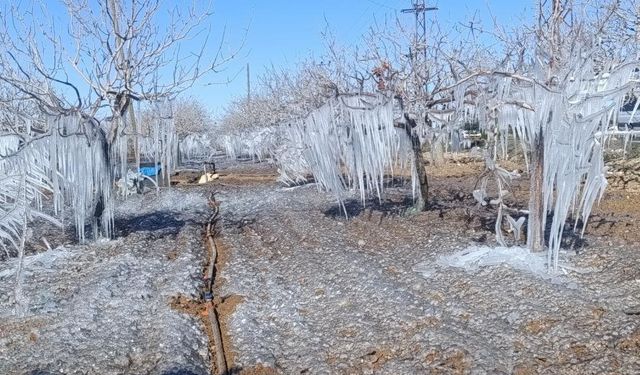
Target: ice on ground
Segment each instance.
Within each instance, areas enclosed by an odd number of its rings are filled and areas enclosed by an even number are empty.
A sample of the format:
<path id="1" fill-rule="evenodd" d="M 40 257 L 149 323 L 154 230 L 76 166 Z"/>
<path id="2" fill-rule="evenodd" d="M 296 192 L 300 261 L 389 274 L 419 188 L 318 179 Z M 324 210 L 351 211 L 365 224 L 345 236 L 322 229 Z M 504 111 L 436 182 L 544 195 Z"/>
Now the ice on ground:
<path id="1" fill-rule="evenodd" d="M 572 272 L 580 274 L 585 274 L 595 271 L 591 268 L 581 268 L 573 266 L 565 261 L 558 263 L 558 271 L 553 271 L 548 265 L 547 253 L 532 253 L 528 249 L 521 247 L 505 247 L 471 246 L 467 248 L 449 255 L 439 257 L 435 265 L 446 267 L 462 268 L 473 273 L 483 267 L 495 266 L 504 264 L 516 270 L 521 271 L 545 278 L 551 278 L 557 281 L 556 276 Z M 432 262 L 422 262 L 413 267 L 414 271 L 423 275 L 423 277 L 428 278 L 436 271 Z"/>
<path id="2" fill-rule="evenodd" d="M 484 267 L 505 264 L 517 270 L 523 271 L 537 275 L 546 277 L 550 276 L 548 272 L 547 258 L 545 253 L 532 253 L 528 249 L 521 247 L 499 247 L 477 246 L 470 246 L 470 247 L 452 254 L 439 257 L 437 261 L 437 265 L 448 267 L 462 268 L 468 271 L 474 271 Z M 417 270 L 425 267 L 421 264 L 413 268 Z"/>
<path id="3" fill-rule="evenodd" d="M 51 268 L 52 264 L 59 261 L 62 261 L 71 255 L 69 251 L 63 247 L 58 248 L 33 255 L 25 257 L 23 261 L 23 272 L 27 273 L 35 269 L 47 269 Z M 0 271 L 0 281 L 6 278 L 14 277 L 20 259 L 14 258 L 7 261 L 6 262 L 7 269 Z"/>
<path id="4" fill-rule="evenodd" d="M 62 373 L 67 374 L 206 374 L 210 373 L 208 339 L 198 318 L 172 308 L 171 302 L 177 295 L 196 300 L 201 283 L 201 270 L 205 253 L 202 241 L 202 222 L 207 218 L 206 189 L 162 190 L 160 196 L 153 194 L 131 197 L 116 209 L 118 228 L 124 235 L 114 240 L 104 240 L 81 245 L 70 245 L 24 258 L 23 289 L 27 307 L 23 318 L 14 314 L 14 288 L 17 259 L 0 262 L 0 374 Z"/>
<path id="5" fill-rule="evenodd" d="M 129 197 L 125 200 L 120 202 L 116 208 L 116 215 L 121 215 L 126 216 L 137 215 L 143 212 L 158 211 L 182 212 L 192 210 L 207 210 L 207 199 L 201 192 L 187 192 L 173 188 L 164 190 L 159 195 L 154 192 L 147 193 L 143 196 L 133 196 Z"/>
<path id="6" fill-rule="evenodd" d="M 464 249 L 481 234 L 490 234 L 480 222 L 470 228 L 464 224 L 465 202 L 449 213 L 432 210 L 409 216 L 392 214 L 373 208 L 365 208 L 344 219 L 331 193 L 319 193 L 311 187 L 280 191 L 276 182 L 239 186 L 220 186 L 221 229 L 226 261 L 220 270 L 217 292 L 221 296 L 241 296 L 241 301 L 226 318 L 230 345 L 224 348 L 233 354 L 233 367 L 247 369 L 260 364 L 285 374 L 304 373 L 413 374 L 431 373 L 511 374 L 518 371 L 568 373 L 605 373 L 615 366 L 617 373 L 640 373 L 640 360 L 628 343 L 636 343 L 637 317 L 624 313 L 623 309 L 637 306 L 640 284 L 634 281 L 638 255 L 627 246 L 614 249 L 595 244 L 579 255 L 561 254 L 576 267 L 617 268 L 616 272 L 573 273 L 565 277 L 538 277 L 510 266 L 482 268 L 475 272 L 439 265 L 441 255 L 452 255 Z M 433 185 L 448 189 L 452 178 Z M 408 191 L 403 187 L 394 198 L 407 197 Z M 429 279 L 411 269 L 431 272 Z M 463 183 L 473 186 L 476 177 L 470 177 Z M 509 258 L 517 257 L 517 251 L 510 248 Z M 586 359 L 583 353 L 598 353 Z M 490 257 L 483 257 L 483 263 L 490 263 Z"/>

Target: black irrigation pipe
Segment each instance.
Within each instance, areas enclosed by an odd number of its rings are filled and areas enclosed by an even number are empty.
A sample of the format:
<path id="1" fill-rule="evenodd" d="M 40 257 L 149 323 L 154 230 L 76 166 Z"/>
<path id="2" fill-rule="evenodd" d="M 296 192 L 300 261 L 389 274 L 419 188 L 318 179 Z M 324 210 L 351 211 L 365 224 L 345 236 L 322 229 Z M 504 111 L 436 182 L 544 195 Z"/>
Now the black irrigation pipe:
<path id="1" fill-rule="evenodd" d="M 213 297 L 213 286 L 215 278 L 215 266 L 218 254 L 217 247 L 215 243 L 215 238 L 218 233 L 216 227 L 219 215 L 219 206 L 215 198 L 215 193 L 211 193 L 209 200 L 209 205 L 213 210 L 212 216 L 210 216 L 206 225 L 206 232 L 207 242 L 206 246 L 210 252 L 209 261 L 205 278 L 205 292 L 204 296 L 205 302 L 209 305 L 207 309 L 209 322 L 211 327 L 215 350 L 216 369 L 218 375 L 227 375 L 227 367 L 220 326 L 215 299 Z"/>

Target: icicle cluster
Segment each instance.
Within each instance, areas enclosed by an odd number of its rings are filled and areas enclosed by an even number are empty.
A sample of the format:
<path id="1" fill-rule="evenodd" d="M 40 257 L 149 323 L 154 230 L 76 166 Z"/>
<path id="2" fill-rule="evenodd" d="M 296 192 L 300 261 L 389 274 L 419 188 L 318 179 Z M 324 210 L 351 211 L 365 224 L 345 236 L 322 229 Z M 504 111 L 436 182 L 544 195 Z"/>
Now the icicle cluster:
<path id="1" fill-rule="evenodd" d="M 282 134 L 282 142 L 275 150 L 273 158 L 278 167 L 278 171 L 280 175 L 278 180 L 288 185 L 293 185 L 303 183 L 307 181 L 307 176 L 311 171 L 308 163 L 304 156 L 305 145 L 304 142 L 304 133 L 299 131 L 297 124 L 293 125 L 289 123 L 278 128 Z"/>
<path id="2" fill-rule="evenodd" d="M 94 123 L 87 122 L 77 115 L 58 117 L 50 116 L 48 120 L 52 135 L 46 139 L 49 146 L 48 158 L 51 182 L 54 190 L 54 210 L 57 214 L 64 206 L 65 202 L 69 202 L 73 208 L 74 220 L 78 237 L 81 242 L 86 238 L 84 229 L 87 219 L 91 218 L 95 238 L 98 234 L 98 225 L 104 237 L 111 237 L 113 232 L 113 202 L 111 198 L 111 166 L 108 153 L 106 140 L 101 130 L 96 127 Z"/>
<path id="3" fill-rule="evenodd" d="M 4 246 L 7 244 L 17 251 L 20 251 L 20 240 L 24 235 L 23 230 L 25 222 L 30 220 L 39 213 L 42 197 L 45 192 L 51 192 L 52 188 L 45 169 L 46 154 L 43 153 L 43 147 L 29 147 L 22 152 L 14 155 L 20 145 L 19 137 L 11 135 L 1 135 L 0 140 L 0 183 L 0 243 L 8 255 L 8 249 Z M 30 210 L 34 205 L 37 210 Z"/>
<path id="4" fill-rule="evenodd" d="M 302 154 L 315 179 L 323 188 L 336 194 L 341 203 L 345 190 L 353 188 L 359 189 L 363 203 L 369 193 L 381 198 L 383 192 L 385 173 L 393 173 L 394 168 L 410 164 L 410 159 L 406 145 L 407 139 L 404 129 L 394 128 L 393 103 L 381 97 L 343 96 L 331 100 L 323 106 L 311 113 L 308 117 L 292 126 L 290 131 L 293 139 L 304 146 Z"/>
<path id="5" fill-rule="evenodd" d="M 304 132 L 299 131 L 297 121 L 279 125 L 260 128 L 252 130 L 245 130 L 223 135 L 218 138 L 219 148 L 223 149 L 226 156 L 232 159 L 245 158 L 261 162 L 267 160 L 277 165 L 279 174 L 279 181 L 288 185 L 294 185 L 307 181 L 307 176 L 311 173 L 308 163 L 303 154 L 305 148 L 304 139 Z"/>
<path id="6" fill-rule="evenodd" d="M 160 102 L 155 104 L 154 116 L 151 120 L 150 128 L 152 133 L 147 136 L 122 133 L 118 136 L 112 147 L 111 154 L 112 167 L 116 179 L 125 179 L 132 174 L 137 175 L 139 162 L 145 162 L 152 163 L 156 169 L 161 171 L 154 182 L 157 184 L 161 178 L 170 187 L 170 177 L 172 172 L 178 164 L 179 156 L 179 144 L 176 132 L 171 102 Z M 134 165 L 130 164 L 135 155 L 134 144 L 136 137 L 140 156 L 142 160 L 136 160 Z M 128 120 L 124 117 L 117 117 L 112 121 L 118 121 L 120 129 L 125 128 Z M 130 192 L 125 188 L 120 192 L 125 196 Z M 126 186 L 127 182 L 120 185 Z"/>
<path id="7" fill-rule="evenodd" d="M 0 204 L 0 238 L 15 247 L 17 239 L 24 235 L 19 229 L 25 220 L 38 216 L 57 223 L 58 221 L 42 212 L 42 197 L 48 193 L 52 194 L 54 214 L 60 213 L 67 203 L 71 206 L 78 237 L 81 242 L 85 240 L 85 225 L 90 221 L 94 230 L 94 236 L 98 235 L 99 229 L 103 236 L 111 237 L 113 227 L 113 213 L 111 195 L 111 177 L 106 142 L 103 134 L 93 123 L 89 123 L 75 114 L 68 116 L 50 116 L 47 120 L 51 135 L 30 140 L 28 144 L 14 136 L 0 136 L 0 152 L 3 156 L 0 160 Z"/>
<path id="8" fill-rule="evenodd" d="M 464 148 L 470 148 L 472 142 L 464 139 L 462 131 L 467 123 L 477 122 L 479 104 L 471 102 L 475 99 L 468 94 L 469 89 L 476 84 L 476 80 L 467 80 L 452 86 L 443 99 L 443 103 L 424 109 L 424 105 L 414 104 L 408 108 L 402 109 L 416 121 L 417 127 L 414 131 L 418 134 L 421 144 L 428 145 L 431 152 L 431 159 L 436 163 L 444 161 L 444 152 L 459 152 Z"/>
<path id="9" fill-rule="evenodd" d="M 156 165 L 162 166 L 162 177 L 165 181 L 167 186 L 170 186 L 170 181 L 171 173 L 177 165 L 178 159 L 178 138 L 176 133 L 172 108 L 171 103 L 157 103 L 157 117 L 154 124 L 153 131 L 154 149 L 155 153 L 153 159 Z"/>
<path id="10" fill-rule="evenodd" d="M 242 158 L 248 158 L 253 160 L 262 161 L 275 154 L 280 143 L 278 127 L 265 127 L 254 130 L 248 131 L 240 131 L 233 134 L 227 134 L 221 137 L 222 147 L 228 157 L 233 159 Z"/>
<path id="11" fill-rule="evenodd" d="M 497 120 L 501 132 L 506 133 L 510 127 L 525 149 L 530 152 L 536 134 L 541 134 L 544 140 L 544 179 L 543 184 L 544 212 L 553 213 L 549 236 L 548 260 L 550 268 L 557 269 L 562 236 L 568 217 L 581 218 L 583 223 L 582 233 L 594 204 L 602 197 L 606 184 L 602 141 L 596 136 L 605 132 L 627 91 L 635 69 L 636 64 L 623 64 L 616 66 L 608 66 L 596 71 L 590 60 L 576 58 L 574 65 L 565 67 L 561 74 L 566 79 L 550 89 L 533 83 L 516 81 L 509 78 L 500 78 L 494 91 L 500 99 L 513 104 L 501 105 L 497 112 Z M 541 226 L 546 227 L 546 215 Z M 518 105 L 513 103 L 527 103 Z"/>
<path id="12" fill-rule="evenodd" d="M 206 134 L 190 134 L 179 141 L 179 148 L 181 160 L 186 161 L 205 160 L 210 158 L 210 156 L 216 152 L 216 145 L 210 135 Z"/>

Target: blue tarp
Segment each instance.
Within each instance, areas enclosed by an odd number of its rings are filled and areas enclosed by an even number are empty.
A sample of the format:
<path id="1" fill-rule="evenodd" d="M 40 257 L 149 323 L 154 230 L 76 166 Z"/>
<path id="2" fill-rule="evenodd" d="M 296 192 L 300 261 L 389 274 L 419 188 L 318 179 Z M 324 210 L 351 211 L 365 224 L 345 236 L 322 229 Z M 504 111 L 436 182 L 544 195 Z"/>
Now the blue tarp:
<path id="1" fill-rule="evenodd" d="M 160 173 L 161 169 L 161 166 L 156 167 L 143 167 L 139 168 L 139 173 L 146 176 L 151 177 L 155 176 Z"/>

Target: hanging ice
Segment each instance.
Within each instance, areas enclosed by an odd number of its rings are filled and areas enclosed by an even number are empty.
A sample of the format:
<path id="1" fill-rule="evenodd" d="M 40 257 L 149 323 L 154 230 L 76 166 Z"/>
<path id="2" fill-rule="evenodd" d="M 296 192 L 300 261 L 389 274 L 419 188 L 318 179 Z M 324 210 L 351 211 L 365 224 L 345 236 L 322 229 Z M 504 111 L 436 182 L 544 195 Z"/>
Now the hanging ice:
<path id="1" fill-rule="evenodd" d="M 405 132 L 394 127 L 393 102 L 380 96 L 369 96 L 353 95 L 334 98 L 304 119 L 293 124 L 290 129 L 291 137 L 297 140 L 301 146 L 304 159 L 315 179 L 323 188 L 335 194 L 340 202 L 346 190 L 353 188 L 359 190 L 363 203 L 369 193 L 381 199 L 384 188 L 385 173 L 393 172 L 395 167 L 411 165 Z"/>
<path id="2" fill-rule="evenodd" d="M 562 235 L 569 216 L 582 219 L 583 232 L 594 203 L 601 198 L 607 184 L 605 176 L 602 141 L 612 115 L 629 89 L 637 63 L 613 63 L 595 66 L 593 61 L 577 47 L 567 65 L 563 67 L 555 78 L 563 77 L 563 81 L 558 81 L 550 88 L 535 82 L 543 82 L 544 68 L 534 67 L 527 77 L 536 77 L 537 81 L 503 77 L 496 80 L 494 89 L 490 91 L 495 101 L 490 105 L 496 109 L 499 128 L 505 139 L 510 127 L 527 152 L 532 152 L 535 135 L 540 134 L 544 142 L 544 148 L 542 188 L 544 212 L 553 214 L 549 235 L 548 263 L 551 269 L 557 270 Z M 541 224 L 544 229 L 547 215 L 543 215 Z"/>

